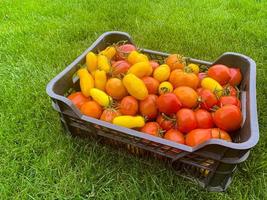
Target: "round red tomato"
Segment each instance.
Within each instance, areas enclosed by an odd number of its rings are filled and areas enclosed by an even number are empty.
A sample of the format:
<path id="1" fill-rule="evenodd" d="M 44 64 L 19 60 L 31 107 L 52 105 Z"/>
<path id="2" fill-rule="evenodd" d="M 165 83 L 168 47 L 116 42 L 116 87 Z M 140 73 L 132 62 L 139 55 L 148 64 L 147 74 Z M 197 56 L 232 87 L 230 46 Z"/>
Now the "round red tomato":
<path id="1" fill-rule="evenodd" d="M 180 101 L 175 94 L 171 93 L 168 93 L 160 95 L 158 99 L 157 100 L 157 106 L 160 112 L 164 113 L 168 115 L 175 114 L 182 106 L 181 102 Z"/>
<path id="2" fill-rule="evenodd" d="M 116 49 L 117 53 L 116 56 L 117 60 L 121 60 L 127 58 L 128 54 L 132 51 L 138 50 L 137 49 L 134 45 L 130 44 L 124 44 L 119 46 Z"/>
<path id="3" fill-rule="evenodd" d="M 199 89 L 198 88 L 198 92 L 200 103 L 200 107 L 204 109 L 209 110 L 214 106 L 217 105 L 218 101 L 218 100 L 214 93 L 207 89 L 201 89 L 203 88 Z"/>
<path id="4" fill-rule="evenodd" d="M 195 111 L 195 115 L 197 123 L 197 128 L 212 128 L 214 126 L 212 117 L 211 113 L 210 113 L 206 110 L 202 109 L 198 109 L 200 110 Z"/>
<path id="5" fill-rule="evenodd" d="M 191 131 L 185 136 L 185 144 L 186 144 L 193 147 L 198 145 L 210 139 L 211 139 L 212 135 L 211 134 L 211 129 L 195 129 Z"/>
<path id="6" fill-rule="evenodd" d="M 119 61 L 117 61 L 112 64 L 112 75 L 116 76 L 126 74 L 130 67 L 131 67 L 129 63 L 127 61 L 121 60 Z"/>
<path id="7" fill-rule="evenodd" d="M 153 70 L 155 70 L 158 66 L 159 68 L 159 63 L 155 61 L 151 60 L 150 62 L 149 60 L 150 65 L 151 65 Z"/>
<path id="8" fill-rule="evenodd" d="M 230 131 L 228 132 L 234 131 L 240 128 L 241 127 L 242 119 L 242 114 L 240 110 L 237 106 L 233 105 L 225 105 L 217 110 L 214 114 L 213 116 L 214 122 L 218 128 L 223 129 L 221 130 Z"/>
<path id="9" fill-rule="evenodd" d="M 217 65 L 214 65 L 208 69 L 208 76 L 214 79 L 220 83 L 222 85 L 224 85 L 228 83 L 231 77 L 230 76 L 230 72 L 228 67 L 224 65 L 220 64 L 215 64 Z"/>
<path id="10" fill-rule="evenodd" d="M 143 77 L 142 80 L 146 86 L 147 89 L 149 94 L 156 94 L 158 93 L 159 81 L 152 77 L 146 76 L 147 77 Z"/>
<path id="11" fill-rule="evenodd" d="M 90 101 L 91 99 L 90 97 L 86 97 L 81 93 L 83 92 L 75 92 L 71 94 L 68 97 L 77 108 L 80 109 L 82 105 L 86 102 Z"/>
<path id="12" fill-rule="evenodd" d="M 139 104 L 139 110 L 142 116 L 143 115 L 146 119 L 147 117 L 147 120 L 151 120 L 157 117 L 158 112 L 157 107 L 156 101 L 157 101 L 158 96 L 151 94 L 145 99 L 140 101 Z"/>
<path id="13" fill-rule="evenodd" d="M 123 98 L 120 103 L 120 112 L 124 115 L 131 115 L 133 116 L 137 114 L 138 110 L 138 102 L 134 97 L 130 96 L 127 96 Z"/>
<path id="14" fill-rule="evenodd" d="M 109 108 L 108 108 L 104 110 L 100 118 L 100 120 L 102 120 L 107 122 L 112 123 L 113 119 L 116 117 L 121 115 L 120 112 L 115 109 Z"/>
<path id="15" fill-rule="evenodd" d="M 221 107 L 222 107 L 226 105 L 234 105 L 238 107 L 239 109 L 241 104 L 240 101 L 237 97 L 233 96 L 222 96 L 219 101 L 220 108 Z"/>
<path id="16" fill-rule="evenodd" d="M 242 79 L 242 75 L 241 72 L 239 68 L 231 68 L 229 69 L 230 73 L 230 77 L 229 84 L 233 86 L 235 86 L 239 85 Z"/>
<path id="17" fill-rule="evenodd" d="M 184 135 L 179 131 L 175 129 L 171 129 L 167 131 L 164 136 L 164 139 L 166 139 L 179 143 L 183 144 L 185 143 L 184 139 Z"/>
<path id="18" fill-rule="evenodd" d="M 161 130 L 159 124 L 156 122 L 148 122 L 141 128 L 141 132 L 143 132 L 154 136 L 161 137 Z"/>
<path id="19" fill-rule="evenodd" d="M 177 122 L 177 126 L 178 130 L 184 133 L 187 133 L 196 128 L 197 128 L 197 123 L 196 119 L 195 114 L 192 109 L 183 108 L 179 110 L 176 115 Z"/>
<path id="20" fill-rule="evenodd" d="M 168 130 L 174 127 L 176 123 L 176 119 L 175 117 L 171 117 L 167 116 L 166 115 L 162 113 L 163 114 L 159 114 L 156 121 L 157 121 L 157 122 L 161 127 L 162 129 L 167 131 Z"/>

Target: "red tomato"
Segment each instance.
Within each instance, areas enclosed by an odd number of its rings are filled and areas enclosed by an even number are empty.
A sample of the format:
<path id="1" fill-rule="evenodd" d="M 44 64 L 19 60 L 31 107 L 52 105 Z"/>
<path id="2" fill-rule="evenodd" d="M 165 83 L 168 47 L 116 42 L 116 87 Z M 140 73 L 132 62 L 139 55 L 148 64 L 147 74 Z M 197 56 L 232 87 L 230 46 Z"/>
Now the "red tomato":
<path id="1" fill-rule="evenodd" d="M 137 49 L 134 45 L 130 44 L 124 44 L 119 46 L 116 49 L 117 53 L 116 56 L 117 60 L 121 60 L 127 58 L 128 54 L 132 51 L 138 50 Z"/>
<path id="2" fill-rule="evenodd" d="M 158 99 L 157 100 L 157 106 L 160 112 L 162 112 L 168 115 L 170 115 L 176 113 L 182 106 L 182 105 L 180 101 L 176 96 L 175 94 L 171 93 L 168 93 L 160 95 Z"/>
<path id="3" fill-rule="evenodd" d="M 239 85 L 242 79 L 242 75 L 241 72 L 239 68 L 231 68 L 229 69 L 230 73 L 230 77 L 229 84 L 233 86 L 235 86 Z"/>
<path id="4" fill-rule="evenodd" d="M 230 135 L 226 132 L 218 128 L 212 128 L 211 131 L 213 140 L 214 139 L 222 139 L 227 141 L 230 142 L 232 141 Z"/>
<path id="5" fill-rule="evenodd" d="M 184 139 L 184 135 L 179 131 L 175 129 L 171 129 L 167 131 L 164 136 L 164 139 L 170 140 L 175 142 L 183 144 L 185 143 Z"/>
<path id="6" fill-rule="evenodd" d="M 153 71 L 158 67 L 159 67 L 159 63 L 155 61 L 152 60 L 150 61 L 149 62 L 152 67 Z"/>
<path id="7" fill-rule="evenodd" d="M 143 77 L 142 80 L 146 86 L 147 89 L 149 94 L 157 94 L 159 85 L 159 81 L 152 77 L 150 77 L 146 76 L 148 77 Z"/>
<path id="8" fill-rule="evenodd" d="M 214 126 L 212 117 L 211 113 L 210 113 L 206 110 L 202 109 L 198 109 L 200 110 L 195 111 L 195 115 L 197 123 L 197 128 L 212 128 Z"/>
<path id="9" fill-rule="evenodd" d="M 140 101 L 139 104 L 139 110 L 141 114 L 142 115 L 148 119 L 146 120 L 151 120 L 157 117 L 158 112 L 157 107 L 156 101 L 157 101 L 158 96 L 154 95 L 155 94 L 151 94 L 145 99 Z"/>
<path id="10" fill-rule="evenodd" d="M 116 61 L 116 62 L 112 64 L 113 72 L 112 70 L 112 75 L 116 76 L 122 74 L 126 74 L 128 70 L 131 66 L 130 65 L 127 61 L 121 60 L 120 61 Z"/>
<path id="11" fill-rule="evenodd" d="M 162 113 L 163 114 L 159 114 L 156 121 L 157 121 L 157 122 L 161 127 L 162 129 L 167 131 L 168 130 L 174 127 L 176 123 L 176 119 L 175 117 L 171 117 L 167 116 L 166 115 Z"/>
<path id="12" fill-rule="evenodd" d="M 214 106 L 217 105 L 218 101 L 217 98 L 214 93 L 207 89 L 198 89 L 198 93 L 200 100 L 200 107 L 204 109 L 209 110 Z"/>
<path id="13" fill-rule="evenodd" d="M 238 92 L 236 88 L 232 86 L 227 84 L 226 86 L 225 84 L 224 88 L 223 86 L 224 90 L 223 92 L 225 96 L 233 96 L 238 97 L 239 95 L 239 90 Z"/>
<path id="14" fill-rule="evenodd" d="M 208 69 L 208 76 L 214 79 L 220 83 L 222 85 L 224 85 L 228 83 L 231 77 L 230 76 L 230 71 L 228 67 L 224 65 L 220 64 L 215 64 L 217 65 L 214 65 Z"/>
<path id="15" fill-rule="evenodd" d="M 234 105 L 238 107 L 239 109 L 241 104 L 240 101 L 237 97 L 233 96 L 222 96 L 219 101 L 220 108 L 221 107 L 222 107 L 226 105 Z"/>
<path id="16" fill-rule="evenodd" d="M 211 137 L 211 129 L 195 129 L 191 131 L 185 136 L 185 144 L 186 144 L 193 147 L 198 145 L 210 139 L 211 139 L 212 135 Z"/>
<path id="17" fill-rule="evenodd" d="M 82 105 L 86 102 L 90 101 L 91 99 L 90 97 L 86 97 L 81 93 L 83 92 L 75 92 L 71 94 L 68 97 L 77 108 L 80 109 Z"/>
<path id="18" fill-rule="evenodd" d="M 141 128 L 141 132 L 143 132 L 154 136 L 161 137 L 161 130 L 159 124 L 156 122 L 148 122 Z"/>
<path id="19" fill-rule="evenodd" d="M 120 112 L 124 115 L 130 115 L 135 116 L 137 114 L 138 110 L 138 102 L 134 97 L 130 96 L 127 96 L 123 98 L 120 103 Z"/>
<path id="20" fill-rule="evenodd" d="M 113 119 L 116 117 L 121 115 L 120 112 L 115 109 L 109 108 L 107 109 L 105 109 L 102 114 L 100 118 L 100 120 L 106 121 L 107 122 L 112 123 Z"/>
<path id="21" fill-rule="evenodd" d="M 177 122 L 177 126 L 178 130 L 184 133 L 187 133 L 196 128 L 197 128 L 197 121 L 194 113 L 193 110 L 187 108 L 183 108 L 179 110 L 176 115 Z"/>
<path id="22" fill-rule="evenodd" d="M 242 119 L 242 114 L 240 110 L 237 106 L 233 105 L 225 105 L 217 110 L 214 114 L 213 116 L 214 122 L 218 128 L 223 129 L 221 130 L 230 131 L 228 132 L 234 131 L 240 128 L 241 127 Z"/>

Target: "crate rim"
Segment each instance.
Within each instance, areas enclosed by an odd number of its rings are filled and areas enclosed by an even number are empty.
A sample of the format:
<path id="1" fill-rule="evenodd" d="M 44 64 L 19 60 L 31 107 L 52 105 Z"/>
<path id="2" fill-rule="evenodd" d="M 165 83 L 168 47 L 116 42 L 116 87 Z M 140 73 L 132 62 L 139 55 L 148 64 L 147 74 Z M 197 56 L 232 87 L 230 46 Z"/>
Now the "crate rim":
<path id="1" fill-rule="evenodd" d="M 48 95 L 52 98 L 63 102 L 68 105 L 77 116 L 82 120 L 112 129 L 132 135 L 141 138 L 150 140 L 156 142 L 191 153 L 196 151 L 206 146 L 211 145 L 218 145 L 226 147 L 232 149 L 241 150 L 245 150 L 250 149 L 258 143 L 259 139 L 259 132 L 257 111 L 256 96 L 256 64 L 254 60 L 247 56 L 239 53 L 231 52 L 226 52 L 221 55 L 217 60 L 221 57 L 229 54 L 238 56 L 250 63 L 250 76 L 249 80 L 250 84 L 249 92 L 251 97 L 249 106 L 251 111 L 250 114 L 251 133 L 250 138 L 246 141 L 241 143 L 237 143 L 229 142 L 223 140 L 217 139 L 212 139 L 194 147 L 176 143 L 165 139 L 156 137 L 131 129 L 119 126 L 86 116 L 81 114 L 80 112 L 69 99 L 63 96 L 57 94 L 53 91 L 53 87 L 55 83 L 79 63 L 86 55 L 90 51 L 102 40 L 107 36 L 113 34 L 118 34 L 126 36 L 129 40 L 130 43 L 134 43 L 131 37 L 128 33 L 124 32 L 116 31 L 109 31 L 104 33 L 88 48 L 70 64 L 62 71 L 58 74 L 47 84 L 46 91 Z M 195 62 L 202 63 L 207 65 L 211 65 L 217 61 L 210 62 L 199 60 L 200 59 L 189 58 L 190 62 Z M 168 53 L 160 52 L 147 49 L 141 49 L 147 52 L 164 55 L 169 55 Z"/>

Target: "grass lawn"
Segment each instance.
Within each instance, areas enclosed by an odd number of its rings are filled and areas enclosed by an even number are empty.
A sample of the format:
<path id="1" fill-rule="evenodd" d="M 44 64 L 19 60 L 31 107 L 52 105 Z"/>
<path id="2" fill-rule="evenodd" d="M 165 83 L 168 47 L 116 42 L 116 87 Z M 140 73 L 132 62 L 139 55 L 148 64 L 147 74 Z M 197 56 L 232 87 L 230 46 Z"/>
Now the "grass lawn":
<path id="1" fill-rule="evenodd" d="M 266 83 L 267 77 L 267 2 L 258 0 L 228 1 L 207 0 L 199 1 L 159 1 L 124 1 L 114 0 L 110 1 L 84 0 L 77 1 L 43 0 L 36 1 L 32 0 L 1 0 L 0 5 L 0 166 L 0 199 L 115 199 L 254 199 L 267 199 L 267 87 Z M 257 64 L 257 95 L 260 130 L 260 142 L 252 151 L 248 161 L 240 165 L 231 185 L 225 193 L 210 193 L 186 180 L 177 176 L 170 170 L 155 161 L 149 162 L 103 146 L 94 141 L 83 140 L 66 136 L 62 130 L 57 113 L 52 109 L 50 100 L 45 92 L 46 84 L 69 64 L 95 40 L 102 33 L 111 30 L 117 30 L 129 32 L 137 44 L 141 47 L 168 52 L 177 52 L 190 57 L 206 60 L 213 60 L 226 51 L 240 52 L 253 58 Z"/>

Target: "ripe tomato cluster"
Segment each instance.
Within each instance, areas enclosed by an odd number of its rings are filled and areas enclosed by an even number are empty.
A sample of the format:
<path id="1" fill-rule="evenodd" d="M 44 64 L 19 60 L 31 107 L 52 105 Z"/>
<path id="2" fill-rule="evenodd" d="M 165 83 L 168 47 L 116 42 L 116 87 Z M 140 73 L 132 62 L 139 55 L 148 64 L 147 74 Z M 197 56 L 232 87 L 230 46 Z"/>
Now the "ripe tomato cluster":
<path id="1" fill-rule="evenodd" d="M 84 115 L 96 118 L 117 125 L 135 129 L 151 135 L 191 146 L 195 146 L 213 138 L 221 139 L 231 142 L 230 132 L 232 134 L 241 127 L 242 117 L 240 101 L 238 97 L 238 86 L 243 78 L 239 68 L 231 68 L 222 64 L 216 64 L 208 68 L 204 72 L 197 64 L 191 63 L 187 63 L 185 58 L 180 55 L 176 54 L 169 55 L 165 60 L 165 62 L 160 64 L 157 60 L 149 60 L 148 56 L 138 51 L 134 45 L 130 44 L 116 44 L 108 47 L 97 54 L 89 52 L 86 57 L 86 67 L 79 69 L 77 73 L 79 77 L 81 91 L 73 93 L 68 97 Z"/>

